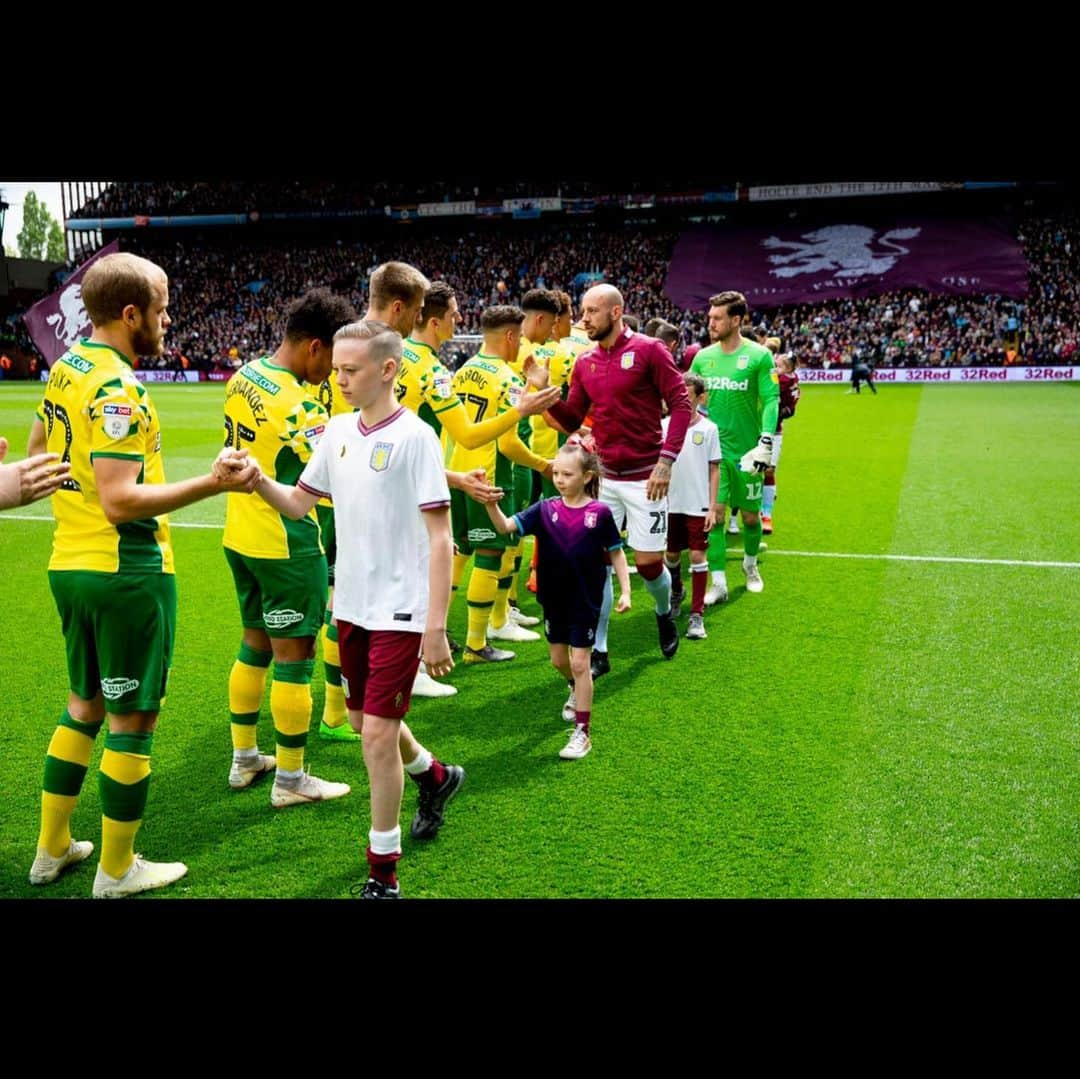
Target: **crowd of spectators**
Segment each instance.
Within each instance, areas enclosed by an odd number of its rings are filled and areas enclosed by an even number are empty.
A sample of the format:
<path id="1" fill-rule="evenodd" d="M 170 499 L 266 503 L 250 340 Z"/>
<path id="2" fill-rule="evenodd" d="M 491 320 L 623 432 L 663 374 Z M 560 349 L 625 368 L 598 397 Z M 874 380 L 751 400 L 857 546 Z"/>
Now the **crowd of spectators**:
<path id="1" fill-rule="evenodd" d="M 661 293 L 675 232 L 587 232 L 553 228 L 520 235 L 464 234 L 442 239 L 405 233 L 393 242 L 339 242 L 301 247 L 279 245 L 238 248 L 193 247 L 185 242 L 154 243 L 151 235 L 142 234 L 130 248 L 161 264 L 170 273 L 170 347 L 185 356 L 196 370 L 227 363 L 231 348 L 244 361 L 277 343 L 281 315 L 289 301 L 307 289 L 323 283 L 346 295 L 359 311 L 367 306 L 367 276 L 381 262 L 394 257 L 419 265 L 429 277 L 446 279 L 457 291 L 462 334 L 479 334 L 481 312 L 492 303 L 515 303 L 532 287 L 564 288 L 578 298 L 588 285 L 587 274 L 616 284 L 626 295 L 628 308 L 644 320 L 657 314 L 680 326 L 688 342 L 705 323 L 678 310 Z"/>
<path id="2" fill-rule="evenodd" d="M 477 335 L 481 311 L 492 303 L 518 301 L 527 290 L 536 286 L 564 289 L 577 301 L 593 279 L 612 282 L 624 293 L 627 309 L 643 322 L 658 316 L 678 326 L 684 345 L 706 340 L 706 311 L 681 311 L 662 291 L 678 229 L 661 225 L 621 229 L 546 222 L 527 229 L 416 231 L 401 228 L 381 240 L 310 240 L 306 246 L 262 241 L 253 245 L 192 243 L 189 236 L 168 239 L 153 230 L 124 235 L 123 246 L 155 260 L 170 274 L 172 324 L 165 363 L 205 370 L 236 365 L 277 346 L 285 305 L 308 288 L 325 284 L 348 296 L 358 311 L 367 307 L 367 276 L 381 262 L 394 257 L 417 264 L 431 279 L 444 278 L 455 288 L 463 320 L 458 332 Z M 1024 301 L 995 295 L 944 296 L 909 290 L 752 312 L 754 324 L 775 335 L 808 366 L 827 367 L 862 360 L 882 366 L 929 366 L 1069 363 L 1077 350 L 1080 313 L 1080 225 L 1075 214 L 1064 212 L 1048 217 L 1030 213 L 1020 220 L 1019 236 L 1030 265 L 1030 290 Z M 20 320 L 15 330 L 20 345 L 29 344 Z"/>

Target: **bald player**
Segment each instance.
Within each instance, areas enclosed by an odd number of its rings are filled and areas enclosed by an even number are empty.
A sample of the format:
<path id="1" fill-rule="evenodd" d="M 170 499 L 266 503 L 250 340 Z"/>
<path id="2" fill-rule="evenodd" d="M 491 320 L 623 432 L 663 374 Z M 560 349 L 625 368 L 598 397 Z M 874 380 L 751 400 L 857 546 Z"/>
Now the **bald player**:
<path id="1" fill-rule="evenodd" d="M 594 347 L 580 355 L 574 366 L 568 398 L 548 409 L 549 422 L 569 434 L 577 430 L 591 407 L 593 420 L 592 430 L 602 470 L 600 499 L 610 507 L 617 522 L 626 517 L 629 546 L 634 551 L 637 570 L 654 601 L 661 653 L 672 659 L 680 642 L 670 603 L 671 577 L 663 561 L 667 530 L 667 496 L 673 462 L 681 449 L 692 412 L 686 386 L 664 343 L 631 331 L 623 322 L 623 297 L 616 287 L 603 283 L 588 290 L 582 300 L 584 328 Z M 606 635 L 611 608 L 610 570 L 593 655 L 594 678 L 609 670 Z M 671 417 L 666 440 L 661 429 L 662 404 L 666 404 Z"/>

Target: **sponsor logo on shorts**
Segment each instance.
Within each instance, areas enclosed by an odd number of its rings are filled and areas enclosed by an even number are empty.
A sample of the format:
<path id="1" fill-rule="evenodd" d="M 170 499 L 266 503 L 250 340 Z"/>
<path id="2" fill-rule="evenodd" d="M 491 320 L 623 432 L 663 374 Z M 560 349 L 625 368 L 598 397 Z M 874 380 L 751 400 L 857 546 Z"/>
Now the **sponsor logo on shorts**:
<path id="1" fill-rule="evenodd" d="M 692 433 L 692 440 L 694 445 L 699 446 L 703 445 L 704 439 L 704 433 L 696 431 Z"/>
<path id="2" fill-rule="evenodd" d="M 470 543 L 473 544 L 495 539 L 497 535 L 493 529 L 477 528 L 472 528 L 468 530 L 467 537 Z"/>
<path id="3" fill-rule="evenodd" d="M 596 511 L 587 511 L 584 515 L 584 524 L 586 528 L 594 528 L 597 523 L 598 515 Z"/>
<path id="4" fill-rule="evenodd" d="M 101 685 L 103 697 L 108 700 L 118 700 L 126 694 L 134 691 L 139 688 L 140 684 L 139 680 L 130 678 L 119 677 L 102 679 Z"/>
<path id="5" fill-rule="evenodd" d="M 629 370 L 633 367 L 634 361 L 634 351 L 630 351 L 623 354 L 620 359 L 620 367 L 624 370 Z"/>
<path id="6" fill-rule="evenodd" d="M 304 615 L 300 612 L 290 609 L 277 609 L 263 613 L 263 620 L 268 629 L 284 628 L 303 621 Z"/>
<path id="7" fill-rule="evenodd" d="M 396 708 L 401 708 L 403 701 L 403 694 L 400 690 L 395 696 L 394 703 Z"/>
<path id="8" fill-rule="evenodd" d="M 377 442 L 372 450 L 369 465 L 371 469 L 377 472 L 385 471 L 388 467 L 390 460 L 392 451 L 394 444 L 389 442 Z"/>

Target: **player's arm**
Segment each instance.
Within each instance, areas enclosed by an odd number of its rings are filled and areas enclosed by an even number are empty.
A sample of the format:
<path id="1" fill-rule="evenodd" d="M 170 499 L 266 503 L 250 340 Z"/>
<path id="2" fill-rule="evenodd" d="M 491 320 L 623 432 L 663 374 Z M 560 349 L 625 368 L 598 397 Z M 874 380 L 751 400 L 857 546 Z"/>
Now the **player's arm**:
<path id="1" fill-rule="evenodd" d="M 518 405 L 500 414 L 479 422 L 470 421 L 464 407 L 459 405 L 436 413 L 442 425 L 456 444 L 467 450 L 475 450 L 497 439 L 508 431 L 514 430 L 522 418 L 543 412 L 559 398 L 560 392 L 556 387 L 534 394 L 522 395 Z"/>
<path id="2" fill-rule="evenodd" d="M 429 571 L 429 600 L 427 620 L 423 636 L 421 657 L 431 675 L 437 676 L 447 674 L 455 666 L 446 634 L 447 618 L 450 601 L 453 554 L 454 547 L 451 532 L 449 508 L 443 504 L 427 508 L 421 507 L 423 520 L 428 534 L 430 548 Z"/>
<path id="3" fill-rule="evenodd" d="M 758 392 L 762 410 L 762 435 L 769 435 L 771 448 L 771 437 L 775 432 L 778 419 L 780 394 L 777 374 L 770 357 L 766 362 L 761 362 L 758 369 Z"/>
<path id="4" fill-rule="evenodd" d="M 103 511 L 110 524 L 115 526 L 172 512 L 217 494 L 232 491 L 250 493 L 259 481 L 260 471 L 254 461 L 245 461 L 242 465 L 224 470 L 215 470 L 205 475 L 172 483 L 158 484 L 144 484 L 137 482 L 145 464 L 142 456 L 92 453 L 91 460 L 97 489 Z M 223 455 L 235 451 L 222 450 Z"/>
<path id="5" fill-rule="evenodd" d="M 551 480 L 552 472 L 552 462 L 533 453 L 520 439 L 515 427 L 498 438 L 498 450 L 506 457 L 515 463 L 538 471 L 547 478 Z"/>
<path id="6" fill-rule="evenodd" d="M 740 470 L 748 472 L 763 472 L 773 465 L 774 445 L 773 441 L 779 412 L 779 392 L 778 377 L 770 358 L 759 363 L 757 369 L 757 387 L 762 410 L 762 428 L 757 445 L 740 459 Z"/>
<path id="7" fill-rule="evenodd" d="M 616 613 L 622 613 L 630 609 L 632 605 L 631 598 L 631 589 L 629 569 L 625 551 L 621 546 L 609 552 L 611 563 L 619 584 L 620 594 L 614 608 Z"/>
<path id="8" fill-rule="evenodd" d="M 563 433 L 569 435 L 579 430 L 592 404 L 591 399 L 583 387 L 576 365 L 570 380 L 570 388 L 566 401 L 557 401 L 546 410 L 545 418 L 550 426 Z"/>
<path id="9" fill-rule="evenodd" d="M 704 528 L 707 532 L 714 527 L 717 521 L 718 505 L 717 501 L 719 476 L 719 461 L 709 461 L 709 476 L 708 485 L 709 503 L 705 518 Z"/>
<path id="10" fill-rule="evenodd" d="M 47 446 L 47 434 L 45 425 L 40 418 L 35 417 L 28 440 L 27 452 L 27 456 L 30 457 L 46 452 Z"/>

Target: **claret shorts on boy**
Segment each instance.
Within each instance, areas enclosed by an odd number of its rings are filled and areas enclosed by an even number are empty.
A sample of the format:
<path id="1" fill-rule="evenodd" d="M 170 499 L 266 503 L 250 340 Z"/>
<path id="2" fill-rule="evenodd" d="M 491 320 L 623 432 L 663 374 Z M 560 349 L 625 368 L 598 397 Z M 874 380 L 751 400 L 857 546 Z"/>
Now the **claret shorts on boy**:
<path id="1" fill-rule="evenodd" d="M 347 709 L 385 718 L 402 719 L 409 710 L 412 686 L 419 664 L 423 635 L 413 632 L 370 630 L 339 619 L 338 629 L 342 682 Z"/>

